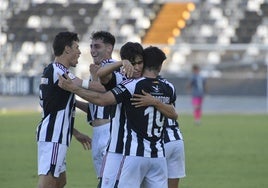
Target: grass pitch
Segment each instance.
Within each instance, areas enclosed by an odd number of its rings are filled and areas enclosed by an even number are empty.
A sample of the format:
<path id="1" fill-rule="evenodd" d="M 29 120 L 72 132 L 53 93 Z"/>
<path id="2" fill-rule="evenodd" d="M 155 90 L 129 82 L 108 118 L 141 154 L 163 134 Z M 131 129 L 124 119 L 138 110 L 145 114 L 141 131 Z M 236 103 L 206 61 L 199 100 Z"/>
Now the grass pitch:
<path id="1" fill-rule="evenodd" d="M 186 169 L 187 177 L 181 180 L 180 188 L 225 188 L 229 187 L 238 188 L 261 188 L 268 187 L 268 181 L 267 177 L 268 173 L 268 148 L 267 150 L 268 141 L 267 137 L 268 131 L 268 115 L 240 115 L 236 114 L 232 115 L 224 114 L 226 115 L 204 115 L 201 125 L 195 125 L 191 115 L 181 115 L 179 118 L 180 127 L 183 133 L 185 142 L 186 162 Z M 1 151 L 0 160 L 0 187 L 12 188 L 23 187 L 36 187 L 38 178 L 37 173 L 35 130 L 40 118 L 40 114 L 35 112 L 13 112 L 11 113 L 0 113 L 0 147 Z M 66 188 L 95 188 L 97 184 L 97 180 L 94 172 L 92 163 L 91 152 L 83 150 L 83 147 L 74 138 L 67 156 L 67 184 Z M 75 124 L 76 128 L 91 136 L 91 129 L 87 124 L 85 120 L 85 115 L 81 113 L 77 115 Z"/>

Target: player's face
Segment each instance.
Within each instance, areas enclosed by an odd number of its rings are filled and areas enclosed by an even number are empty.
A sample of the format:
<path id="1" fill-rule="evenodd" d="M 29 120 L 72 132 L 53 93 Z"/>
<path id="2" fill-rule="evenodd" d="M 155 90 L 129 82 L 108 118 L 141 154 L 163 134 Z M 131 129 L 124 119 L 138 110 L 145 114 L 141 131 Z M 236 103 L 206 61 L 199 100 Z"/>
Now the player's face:
<path id="1" fill-rule="evenodd" d="M 134 62 L 131 62 L 134 67 L 133 79 L 134 78 L 140 78 L 142 76 L 143 64 L 143 57 L 141 56 L 137 56 L 134 58 Z"/>
<path id="2" fill-rule="evenodd" d="M 92 57 L 95 64 L 100 64 L 104 59 L 108 59 L 111 58 L 112 48 L 113 47 L 109 44 L 105 44 L 101 39 L 96 39 L 98 40 L 93 39 L 90 45 L 90 52 Z"/>
<path id="3" fill-rule="evenodd" d="M 76 67 L 77 63 L 78 65 L 78 60 L 80 56 L 81 52 L 79 48 L 78 42 L 74 41 L 72 45 L 69 49 L 68 53 L 70 57 L 70 66 L 72 67 Z"/>

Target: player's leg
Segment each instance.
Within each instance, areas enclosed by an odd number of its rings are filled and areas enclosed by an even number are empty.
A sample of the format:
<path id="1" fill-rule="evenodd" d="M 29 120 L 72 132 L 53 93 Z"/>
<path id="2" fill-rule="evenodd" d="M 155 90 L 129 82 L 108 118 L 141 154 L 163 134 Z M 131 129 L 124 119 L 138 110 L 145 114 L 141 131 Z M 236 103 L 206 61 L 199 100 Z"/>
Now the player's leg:
<path id="1" fill-rule="evenodd" d="M 108 152 L 104 158 L 103 162 L 102 171 L 101 169 L 100 186 L 98 187 L 103 188 L 114 188 L 119 177 L 120 169 L 122 168 L 123 162 L 123 155 L 121 154 L 116 153 Z"/>
<path id="2" fill-rule="evenodd" d="M 118 184 L 118 188 L 138 188 L 140 187 L 145 176 L 149 168 L 150 164 L 149 158 L 144 157 L 132 156 L 125 156 L 125 157 L 119 180 Z"/>
<path id="3" fill-rule="evenodd" d="M 57 178 L 53 177 L 50 172 L 49 174 L 45 175 L 39 175 L 38 184 L 38 188 L 43 188 L 52 187 L 56 187 L 57 185 Z"/>
<path id="4" fill-rule="evenodd" d="M 199 120 L 201 120 L 202 112 L 202 107 L 203 99 L 204 98 L 200 97 L 198 99 L 198 104 L 197 115 Z"/>
<path id="5" fill-rule="evenodd" d="M 66 166 L 65 158 L 67 151 L 68 146 L 62 144 L 47 142 L 38 142 L 38 173 L 39 177 L 38 184 L 38 188 L 45 188 L 50 187 L 63 188 L 66 183 L 66 174 L 65 176 Z"/>
<path id="6" fill-rule="evenodd" d="M 202 97 L 196 97 L 195 105 L 196 103 L 195 107 L 196 105 L 195 110 L 195 117 L 196 123 L 200 123 L 201 119 L 202 109 Z"/>
<path id="7" fill-rule="evenodd" d="M 165 148 L 167 164 L 168 174 L 168 188 L 178 188 L 179 186 L 179 179 L 180 179 L 186 176 L 185 169 L 185 161 L 184 144 L 183 140 L 175 140 L 177 141 L 172 141 L 165 144 Z"/>
<path id="8" fill-rule="evenodd" d="M 170 179 L 169 177 L 168 182 L 168 188 L 179 188 L 179 178 Z"/>
<path id="9" fill-rule="evenodd" d="M 199 105 L 200 101 L 198 97 L 193 97 L 192 100 L 193 110 L 193 114 L 195 122 L 198 123 L 200 119 L 200 103 Z"/>
<path id="10" fill-rule="evenodd" d="M 164 157 L 160 157 L 158 158 L 147 158 L 151 161 L 146 162 L 148 163 L 150 167 L 146 174 L 142 183 L 143 187 L 148 188 L 168 188 L 168 183 L 167 178 L 168 180 L 167 167 L 166 158 Z"/>
<path id="11" fill-rule="evenodd" d="M 57 178 L 52 176 L 52 175 L 49 171 L 48 175 L 40 175 L 39 177 L 38 188 L 51 188 L 49 187 L 54 188 L 64 188 L 64 187 L 66 184 L 66 174 L 65 172 L 61 173 L 59 177 Z"/>
<path id="12" fill-rule="evenodd" d="M 66 184 L 67 183 L 66 178 L 66 172 L 63 172 L 63 174 L 62 172 L 57 180 L 57 188 L 64 188 L 64 187 Z"/>
<path id="13" fill-rule="evenodd" d="M 102 165 L 104 155 L 105 155 L 108 142 L 108 141 L 110 137 L 110 123 L 107 123 L 107 124 L 95 127 L 93 127 L 92 142 L 92 155 L 94 167 L 97 176 L 99 178 Z"/>

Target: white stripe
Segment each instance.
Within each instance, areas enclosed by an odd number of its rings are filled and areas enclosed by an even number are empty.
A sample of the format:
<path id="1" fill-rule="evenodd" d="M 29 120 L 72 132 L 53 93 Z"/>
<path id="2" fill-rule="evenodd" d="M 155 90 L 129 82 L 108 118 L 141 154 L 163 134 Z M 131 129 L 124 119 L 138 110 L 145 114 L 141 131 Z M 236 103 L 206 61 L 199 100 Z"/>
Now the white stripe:
<path id="1" fill-rule="evenodd" d="M 52 142 L 58 142 L 60 134 L 61 134 L 61 126 L 63 122 L 63 118 L 64 110 L 60 110 L 62 111 L 58 111 L 56 117 L 54 127 L 52 139 Z"/>
<path id="2" fill-rule="evenodd" d="M 46 141 L 45 138 L 46 140 L 46 135 L 48 134 L 46 134 L 49 121 L 50 115 L 49 115 L 41 122 L 43 123 L 39 126 L 41 127 L 39 137 L 39 141 Z"/>

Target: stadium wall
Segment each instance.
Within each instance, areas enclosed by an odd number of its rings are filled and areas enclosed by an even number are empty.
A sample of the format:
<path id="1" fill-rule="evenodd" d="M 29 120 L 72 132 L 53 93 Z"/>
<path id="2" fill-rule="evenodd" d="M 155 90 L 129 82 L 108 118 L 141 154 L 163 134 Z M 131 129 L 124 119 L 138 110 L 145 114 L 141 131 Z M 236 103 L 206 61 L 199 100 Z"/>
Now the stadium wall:
<path id="1" fill-rule="evenodd" d="M 39 89 L 40 77 L 36 76 L 32 76 L 16 75 L 2 75 L 0 78 L 0 95 L 22 96 L 29 95 L 38 95 L 39 91 Z"/>
<path id="2" fill-rule="evenodd" d="M 261 96 L 265 97 L 266 95 L 266 88 L 267 82 L 265 78 L 208 78 L 207 81 L 208 90 L 208 94 L 214 96 Z M 190 91 L 187 91 L 186 87 L 188 80 L 188 78 L 168 78 L 169 81 L 174 84 L 178 95 L 188 95 Z"/>
<path id="3" fill-rule="evenodd" d="M 214 96 L 259 96 L 266 97 L 266 89 L 267 83 L 266 78 L 207 78 L 208 90 L 208 94 Z M 39 87 L 40 77 L 38 76 L 11 75 L 10 75 L 2 75 L 0 78 L 0 95 L 22 96 L 25 95 L 38 95 L 39 91 Z M 174 84 L 178 95 L 190 95 L 186 88 L 186 85 L 189 79 L 185 77 L 171 77 L 167 78 L 170 82 Z"/>

